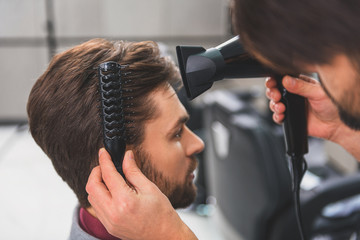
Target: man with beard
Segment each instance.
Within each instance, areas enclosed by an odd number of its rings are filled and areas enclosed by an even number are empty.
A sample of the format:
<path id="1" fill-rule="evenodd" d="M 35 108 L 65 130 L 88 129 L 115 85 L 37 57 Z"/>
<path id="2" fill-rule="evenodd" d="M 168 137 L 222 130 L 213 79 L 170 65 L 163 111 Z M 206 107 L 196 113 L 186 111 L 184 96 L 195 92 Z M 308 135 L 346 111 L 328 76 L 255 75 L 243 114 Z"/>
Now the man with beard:
<path id="1" fill-rule="evenodd" d="M 297 78 L 288 76 L 284 77 L 283 84 L 288 91 L 305 97 L 308 102 L 308 135 L 330 140 L 342 146 L 356 158 L 360 161 L 360 130 L 360 79 L 360 1 L 356 0 L 346 1 L 342 0 L 320 1 L 307 0 L 303 1 L 291 0 L 234 0 L 232 8 L 234 27 L 248 51 L 261 62 L 283 74 L 317 73 L 321 83 L 311 78 L 301 76 Z M 143 201 L 138 197 L 137 193 L 129 192 L 125 185 L 112 196 L 109 202 L 124 201 L 132 206 L 129 208 L 113 208 L 112 214 L 105 212 L 102 202 L 103 196 L 99 194 L 99 189 L 104 189 L 105 185 L 99 182 L 106 176 L 111 181 L 103 181 L 106 185 L 115 184 L 123 179 L 117 179 L 118 174 L 107 167 L 111 163 L 109 158 L 103 157 L 101 165 L 102 175 L 95 174 L 100 169 L 95 169 L 94 174 L 90 176 L 88 184 L 89 199 L 95 203 L 95 209 L 108 229 L 115 235 L 122 236 L 132 239 L 137 239 L 135 232 L 128 231 L 126 235 L 121 235 L 121 230 L 126 229 L 134 223 L 133 219 L 119 217 L 121 213 L 131 211 L 136 218 L 139 229 L 151 229 L 141 239 L 170 239 L 175 232 L 178 239 L 197 239 L 176 218 L 166 218 L 171 210 L 164 204 L 165 200 L 156 189 L 146 187 L 150 185 L 128 158 L 124 158 L 125 176 L 133 182 L 137 182 L 137 192 L 142 191 L 142 195 L 152 196 L 149 201 Z M 267 88 L 266 94 L 270 100 L 270 109 L 274 112 L 273 119 L 279 124 L 284 118 L 285 106 L 279 101 L 281 97 L 274 79 L 270 78 L 266 83 Z M 147 220 L 151 214 L 158 212 L 156 223 Z M 169 231 L 162 231 L 165 227 Z"/>
<path id="2" fill-rule="evenodd" d="M 185 125 L 189 117 L 185 109 L 179 100 L 173 87 L 180 83 L 178 70 L 170 59 L 166 57 L 161 57 L 156 42 L 110 42 L 103 39 L 93 39 L 54 56 L 47 69 L 34 85 L 29 97 L 27 108 L 31 134 L 37 143 L 51 160 L 56 171 L 75 193 L 79 201 L 74 213 L 73 222 L 69 239 L 117 239 L 106 231 L 89 202 L 85 188 L 90 172 L 98 163 L 98 148 L 100 157 L 109 156 L 103 146 L 103 136 L 99 107 L 99 100 L 97 68 L 103 62 L 114 61 L 126 67 L 127 76 L 131 81 L 131 85 L 124 85 L 123 89 L 132 93 L 131 114 L 126 117 L 126 126 L 128 139 L 126 157 L 133 160 L 143 173 L 169 200 L 165 201 L 169 208 L 183 208 L 189 206 L 195 199 L 196 189 L 193 183 L 194 173 L 197 163 L 194 155 L 204 150 L 204 143 Z M 168 217 L 180 220 L 179 215 L 170 211 Z M 119 186 L 108 185 L 109 190 L 116 192 Z M 128 203 L 117 203 L 122 207 Z M 134 186 L 130 191 L 137 191 Z M 137 234 L 142 237 L 142 231 Z"/>

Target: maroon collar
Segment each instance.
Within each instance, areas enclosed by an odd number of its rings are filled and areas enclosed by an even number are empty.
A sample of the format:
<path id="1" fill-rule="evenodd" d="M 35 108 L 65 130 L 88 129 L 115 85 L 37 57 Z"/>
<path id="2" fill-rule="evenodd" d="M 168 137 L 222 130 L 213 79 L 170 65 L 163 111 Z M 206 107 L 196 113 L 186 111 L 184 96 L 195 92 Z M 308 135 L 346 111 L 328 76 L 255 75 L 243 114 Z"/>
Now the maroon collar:
<path id="1" fill-rule="evenodd" d="M 119 240 L 119 238 L 117 238 L 108 233 L 107 231 L 100 221 L 83 208 L 80 208 L 79 215 L 79 223 L 81 227 L 81 228 L 89 234 L 97 238 L 104 240 Z"/>

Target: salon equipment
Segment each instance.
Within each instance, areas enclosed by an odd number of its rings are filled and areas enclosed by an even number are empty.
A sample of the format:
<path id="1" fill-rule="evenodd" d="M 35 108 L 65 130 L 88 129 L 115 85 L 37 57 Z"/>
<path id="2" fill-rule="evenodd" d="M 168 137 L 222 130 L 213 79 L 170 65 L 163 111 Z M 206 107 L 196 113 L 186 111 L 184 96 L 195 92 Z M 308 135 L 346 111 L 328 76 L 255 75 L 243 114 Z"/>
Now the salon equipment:
<path id="1" fill-rule="evenodd" d="M 105 149 L 108 151 L 117 170 L 125 180 L 125 176 L 122 169 L 122 164 L 126 147 L 126 121 L 125 117 L 127 113 L 129 102 L 132 99 L 124 96 L 125 91 L 124 86 L 127 82 L 123 77 L 127 75 L 123 71 L 127 67 L 111 61 L 100 64 L 98 68 L 100 100 L 101 104 L 101 112 L 103 131 Z"/>
<path id="2" fill-rule="evenodd" d="M 237 93 L 227 90 L 216 90 L 206 95 L 204 110 L 204 123 L 206 138 L 206 147 L 205 151 L 206 163 L 206 175 L 210 194 L 216 198 L 217 208 L 215 221 L 227 239 L 237 240 L 241 239 L 252 240 L 269 240 L 272 222 L 276 219 L 277 214 L 292 204 L 291 183 L 291 178 L 286 162 L 284 141 L 280 126 L 276 126 L 260 116 L 251 105 L 251 100 L 245 100 Z M 294 240 L 298 238 L 288 238 Z"/>
<path id="3" fill-rule="evenodd" d="M 259 62 L 248 54 L 241 43 L 240 38 L 237 36 L 216 47 L 208 49 L 198 46 L 177 46 L 176 48 L 180 71 L 188 97 L 192 99 L 209 89 L 213 85 L 214 81 L 218 81 L 227 78 L 248 78 L 272 76 L 276 79 L 279 89 L 282 94 L 282 101 L 286 106 L 286 110 L 284 122 L 284 134 L 287 154 L 290 156 L 292 165 L 292 177 L 294 197 L 295 204 L 298 217 L 298 222 L 301 235 L 303 235 L 300 210 L 299 207 L 299 185 L 307 167 L 303 156 L 308 152 L 306 112 L 304 98 L 290 93 L 283 88 L 281 83 L 283 75 L 280 74 L 264 66 Z"/>
<path id="4" fill-rule="evenodd" d="M 214 196 L 216 200 L 216 211 L 212 218 L 226 240 L 300 240 L 300 236 L 296 221 L 296 217 L 291 189 L 291 177 L 287 164 L 283 134 L 279 125 L 273 123 L 269 112 L 260 107 L 257 103 L 262 100 L 256 93 L 249 98 L 249 93 L 254 92 L 254 88 L 250 90 L 216 90 L 205 95 L 197 104 L 203 106 L 204 133 L 206 134 L 205 163 L 205 171 L 209 195 Z M 308 240 L 329 239 L 333 240 L 356 239 L 349 237 L 359 230 L 360 211 L 358 207 L 360 179 L 360 173 L 349 176 L 344 176 L 339 172 L 335 173 L 330 165 L 315 166 L 309 163 L 309 171 L 319 177 L 320 182 L 311 187 L 302 185 L 300 201 L 305 234 Z M 315 151 L 311 151 L 307 158 L 310 163 L 320 157 Z M 309 139 L 309 148 L 318 147 L 318 139 Z M 309 176 L 305 174 L 304 180 L 308 180 Z"/>

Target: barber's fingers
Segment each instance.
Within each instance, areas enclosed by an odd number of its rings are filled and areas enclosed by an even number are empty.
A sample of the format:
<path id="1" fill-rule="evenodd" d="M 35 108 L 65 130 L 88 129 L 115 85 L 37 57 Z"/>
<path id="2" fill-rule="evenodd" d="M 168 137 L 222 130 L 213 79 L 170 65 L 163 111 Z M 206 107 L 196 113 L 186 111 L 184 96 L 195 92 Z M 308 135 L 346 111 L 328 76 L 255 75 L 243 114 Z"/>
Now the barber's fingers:
<path id="1" fill-rule="evenodd" d="M 102 185 L 96 185 L 94 184 L 94 180 L 91 175 L 90 175 L 87 186 L 86 185 L 86 190 L 88 193 L 88 200 L 90 204 L 93 208 L 95 212 L 97 218 L 105 225 L 108 221 L 106 217 L 107 214 L 109 214 L 110 207 L 112 204 L 112 197 L 110 193 L 107 189 L 105 185 L 102 183 Z M 95 168 L 100 169 L 99 165 Z M 93 170 L 91 174 L 93 174 L 94 170 L 93 168 Z"/>
<path id="2" fill-rule="evenodd" d="M 318 96 L 320 95 L 322 90 L 319 83 L 315 80 L 309 77 L 302 75 L 298 78 L 296 78 L 289 76 L 285 76 L 283 79 L 283 86 L 290 92 L 310 99 Z"/>
<path id="3" fill-rule="evenodd" d="M 285 117 L 285 114 L 284 113 L 278 114 L 279 113 L 274 113 L 272 117 L 274 122 L 276 122 L 278 124 L 282 124 Z"/>
<path id="4" fill-rule="evenodd" d="M 269 100 L 272 100 L 276 102 L 279 102 L 281 98 L 281 94 L 277 87 L 277 84 L 274 78 L 267 78 L 265 83 L 266 89 L 266 95 Z"/>
<path id="5" fill-rule="evenodd" d="M 282 81 L 283 85 L 288 91 L 302 96 L 311 100 L 315 100 L 323 96 L 323 92 L 319 82 L 312 78 L 304 75 L 300 75 L 298 79 L 290 76 L 285 76 Z M 281 101 L 280 103 L 281 98 L 281 94 L 277 87 L 277 81 L 273 78 L 268 78 L 265 83 L 266 88 L 266 97 L 270 100 L 269 107 L 273 113 L 273 121 L 279 124 L 283 121 L 285 116 L 284 113 L 286 109 L 285 105 Z"/>
<path id="6" fill-rule="evenodd" d="M 100 208 L 103 204 L 108 205 L 111 201 L 111 195 L 109 191 L 105 185 L 102 180 L 102 176 L 100 166 L 98 166 L 94 168 L 89 176 L 88 181 L 86 186 L 86 190 L 89 195 L 88 196 L 88 200 L 92 206 L 99 206 Z M 101 204 L 99 205 L 99 198 Z"/>
<path id="7" fill-rule="evenodd" d="M 269 108 L 270 108 L 272 112 L 279 114 L 281 114 L 285 112 L 286 108 L 284 104 L 285 103 L 280 102 L 276 102 L 272 100 L 270 101 L 269 102 Z"/>
<path id="8" fill-rule="evenodd" d="M 103 148 L 102 147 L 99 151 L 99 162 L 101 169 L 102 179 L 112 195 L 122 194 L 121 193 L 122 189 L 125 188 L 129 188 L 122 176 L 119 174 L 114 165 L 108 152 Z"/>
<path id="9" fill-rule="evenodd" d="M 270 100 L 269 103 L 269 107 L 272 112 L 273 112 L 273 116 L 272 117 L 275 123 L 281 124 L 283 121 L 285 116 L 284 113 L 286 109 L 285 105 L 281 102 L 276 102 L 272 100 Z"/>
<path id="10" fill-rule="evenodd" d="M 154 184 L 142 173 L 135 162 L 133 153 L 130 149 L 128 152 L 127 150 L 123 163 L 123 170 L 127 180 L 135 189 L 136 191 L 141 192 L 148 189 L 148 187 L 153 187 Z"/>
<path id="11" fill-rule="evenodd" d="M 278 85 L 277 84 L 276 80 L 272 77 L 267 77 L 269 78 L 266 78 L 265 82 L 265 86 L 268 88 L 274 88 Z"/>
<path id="12" fill-rule="evenodd" d="M 111 196 L 108 189 L 104 183 L 102 179 L 102 177 L 101 168 L 98 166 L 94 168 L 93 169 L 90 175 L 89 174 L 88 182 L 86 186 L 86 190 L 88 193 L 105 196 L 111 197 Z"/>

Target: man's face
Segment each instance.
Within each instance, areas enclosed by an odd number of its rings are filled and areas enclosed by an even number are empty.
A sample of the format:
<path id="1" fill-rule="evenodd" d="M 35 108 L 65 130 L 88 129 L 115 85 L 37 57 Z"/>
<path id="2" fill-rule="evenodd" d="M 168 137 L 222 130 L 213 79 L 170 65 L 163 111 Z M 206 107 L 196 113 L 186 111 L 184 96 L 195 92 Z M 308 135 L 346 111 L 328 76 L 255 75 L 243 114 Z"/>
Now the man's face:
<path id="1" fill-rule="evenodd" d="M 147 177 L 158 186 L 161 191 L 168 197 L 174 208 L 182 208 L 188 206 L 195 200 L 196 192 L 196 188 L 193 182 L 194 176 L 193 172 L 196 168 L 197 162 L 194 155 L 201 152 L 204 148 L 204 144 L 200 138 L 187 128 L 185 124 L 189 117 L 185 109 L 172 88 L 158 90 L 151 94 L 151 98 L 159 113 L 156 118 L 151 120 L 145 124 L 144 134 L 145 134 L 144 140 L 139 149 L 135 149 L 135 157 L 140 168 Z"/>
<path id="2" fill-rule="evenodd" d="M 347 56 L 343 55 L 337 55 L 330 64 L 316 65 L 311 69 L 318 73 L 323 87 L 328 96 L 330 97 L 338 109 L 341 120 L 352 129 L 360 130 L 360 74 Z"/>

